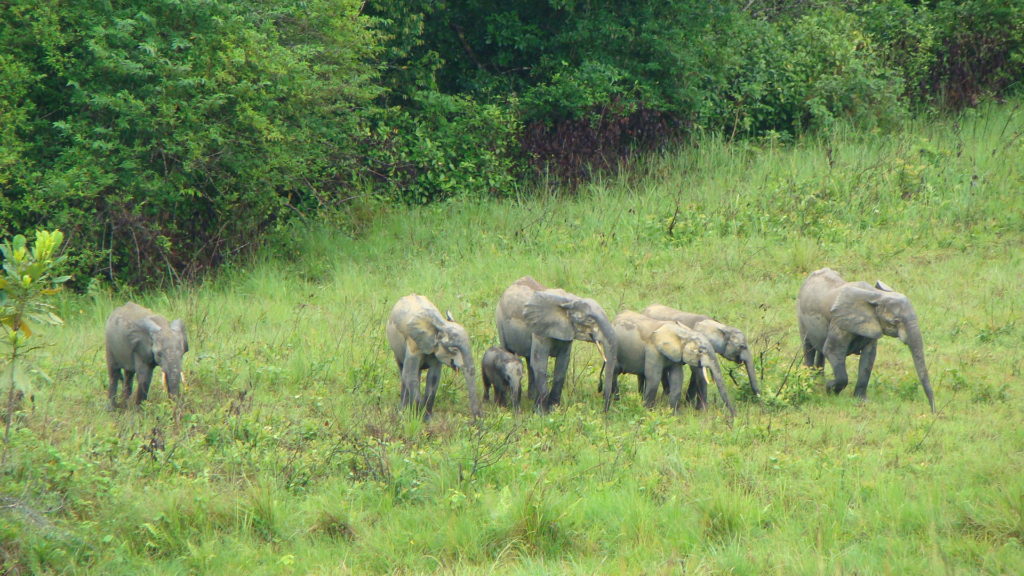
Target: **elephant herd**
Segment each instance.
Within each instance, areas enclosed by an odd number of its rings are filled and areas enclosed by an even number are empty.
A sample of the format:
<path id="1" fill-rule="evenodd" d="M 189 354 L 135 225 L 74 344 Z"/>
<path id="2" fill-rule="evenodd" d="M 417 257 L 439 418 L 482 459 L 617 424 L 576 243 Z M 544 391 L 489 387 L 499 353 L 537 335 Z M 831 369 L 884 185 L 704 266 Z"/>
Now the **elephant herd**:
<path id="1" fill-rule="evenodd" d="M 619 374 L 636 374 L 645 405 L 653 407 L 660 387 L 675 410 L 682 400 L 683 365 L 691 368 L 686 400 L 699 408 L 706 407 L 709 372 L 730 414 L 736 414 L 725 387 L 717 356 L 744 365 L 754 395 L 760 394 L 752 355 L 743 332 L 701 314 L 686 313 L 663 305 L 650 305 L 641 312 L 621 311 L 612 321 L 598 302 L 555 288 L 547 288 L 527 275 L 506 288 L 495 309 L 499 347 L 488 348 L 481 361 L 485 401 L 493 388 L 495 403 L 519 409 L 523 371 L 521 358 L 525 358 L 529 400 L 543 413 L 561 401 L 573 340 L 595 343 L 604 361 L 600 386 L 606 412 L 617 395 Z M 822 369 L 827 359 L 834 375 L 825 388 L 836 395 L 847 386 L 846 356 L 860 355 L 855 395 L 865 399 L 879 339 L 884 335 L 897 337 L 909 347 L 920 381 L 933 412 L 935 404 L 923 352 L 923 342 L 915 311 L 908 298 L 882 283 L 846 282 L 833 270 L 826 268 L 813 272 L 802 284 L 796 301 L 804 365 Z M 430 418 L 443 364 L 463 372 L 472 415 L 480 415 L 475 368 L 468 331 L 449 316 L 443 316 L 425 296 L 413 294 L 401 298 L 393 307 L 386 326 L 386 335 L 400 373 L 402 408 L 413 405 Z M 123 393 L 126 404 L 132 397 L 132 379 L 138 375 L 137 404 L 146 399 L 155 366 L 162 367 L 169 397 L 177 396 L 182 379 L 182 357 L 188 350 L 187 332 L 181 319 L 171 321 L 131 301 L 110 313 L 105 330 L 109 407 L 116 407 L 118 383 L 124 380 Z M 423 370 L 427 371 L 425 391 L 421 391 L 420 378 Z M 549 379 L 548 360 L 554 357 L 554 370 Z"/>
<path id="2" fill-rule="evenodd" d="M 743 332 L 704 316 L 653 304 L 641 312 L 621 311 L 612 321 L 598 302 L 555 288 L 547 288 L 528 275 L 516 281 L 504 291 L 496 307 L 496 323 L 500 347 L 488 348 L 481 361 L 485 401 L 493 386 L 495 403 L 519 408 L 523 370 L 520 358 L 525 358 L 529 398 L 541 413 L 560 403 L 573 341 L 594 342 L 604 361 L 599 391 L 603 392 L 606 412 L 618 393 L 618 375 L 635 374 L 646 406 L 654 406 L 659 388 L 664 388 L 670 405 L 677 410 L 682 397 L 683 365 L 691 368 L 686 400 L 701 409 L 706 406 L 709 371 L 730 414 L 736 414 L 723 382 L 718 356 L 744 365 L 755 396 L 760 393 L 752 355 Z M 909 299 L 879 281 L 875 286 L 862 282 L 844 282 L 837 272 L 827 268 L 812 273 L 803 284 L 797 297 L 797 312 L 805 365 L 822 369 L 827 358 L 834 373 L 826 388 L 837 395 L 848 383 L 845 362 L 849 354 L 861 355 L 855 395 L 865 399 L 878 339 L 885 335 L 897 337 L 910 348 L 918 374 L 933 413 L 936 407 L 923 355 L 923 343 L 916 316 Z M 387 323 L 386 334 L 401 376 L 401 407 L 415 405 L 428 418 L 432 411 L 442 364 L 463 371 L 473 416 L 481 414 L 475 383 L 476 373 L 467 331 L 449 316 L 445 319 L 428 299 L 414 293 L 397 301 Z M 420 393 L 420 372 L 427 370 L 426 393 Z M 549 379 L 548 362 L 554 357 L 554 370 Z"/>

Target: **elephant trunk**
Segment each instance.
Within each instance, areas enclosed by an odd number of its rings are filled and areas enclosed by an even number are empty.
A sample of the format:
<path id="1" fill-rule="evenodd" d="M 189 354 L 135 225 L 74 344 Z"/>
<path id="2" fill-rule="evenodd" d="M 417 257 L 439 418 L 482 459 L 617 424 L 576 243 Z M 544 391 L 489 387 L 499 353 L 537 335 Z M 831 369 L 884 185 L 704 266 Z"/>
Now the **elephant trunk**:
<path id="1" fill-rule="evenodd" d="M 729 410 L 731 416 L 735 417 L 735 410 L 728 396 L 725 386 L 722 371 L 718 362 L 713 353 L 703 355 L 701 359 L 702 366 L 709 369 L 718 389 L 720 395 Z"/>
<path id="2" fill-rule="evenodd" d="M 507 402 L 517 413 L 520 408 L 521 396 L 522 376 L 521 372 L 517 375 L 508 374 L 507 378 L 510 384 L 509 388 L 506 393 L 508 397 Z"/>
<path id="3" fill-rule="evenodd" d="M 740 359 L 745 366 L 750 384 L 752 390 L 755 396 L 759 396 L 760 392 L 752 355 L 748 348 L 741 354 Z"/>
<path id="4" fill-rule="evenodd" d="M 175 397 L 179 396 L 182 380 L 181 362 L 168 362 L 166 366 L 161 367 L 167 391 L 169 397 Z"/>
<path id="5" fill-rule="evenodd" d="M 603 390 L 604 398 L 604 408 L 605 412 L 609 411 L 614 391 L 615 371 L 614 367 L 617 357 L 617 339 L 615 331 L 610 322 L 606 319 L 599 318 L 598 321 L 600 332 L 595 338 L 595 343 L 601 348 L 604 364 L 603 374 L 604 378 Z"/>
<path id="6" fill-rule="evenodd" d="M 930 409 L 934 414 L 935 410 L 934 396 L 925 360 L 923 339 L 919 327 L 916 322 L 908 323 L 900 335 L 900 339 L 907 345 L 910 350 L 918 377 L 920 381 L 930 405 Z"/>

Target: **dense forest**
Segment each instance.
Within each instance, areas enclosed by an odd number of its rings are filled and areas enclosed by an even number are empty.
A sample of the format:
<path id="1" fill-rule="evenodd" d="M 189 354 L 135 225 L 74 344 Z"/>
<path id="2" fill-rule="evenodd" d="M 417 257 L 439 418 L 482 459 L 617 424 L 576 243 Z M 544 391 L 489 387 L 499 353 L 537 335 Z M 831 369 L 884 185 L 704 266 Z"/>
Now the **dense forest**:
<path id="1" fill-rule="evenodd" d="M 60 227 L 74 247 L 68 264 L 79 289 L 96 280 L 117 286 L 157 284 L 192 278 L 259 244 L 267 234 L 288 221 L 325 215 L 344 223 L 354 211 L 376 210 L 391 203 L 421 204 L 450 199 L 509 195 L 531 181 L 573 185 L 631 156 L 702 133 L 784 142 L 841 125 L 884 130 L 906 115 L 975 105 L 1018 89 L 1024 72 L 1024 0 L 652 0 L 625 2 L 558 0 L 399 0 L 170 0 L 85 2 L 10 0 L 0 7 L 0 235 Z"/>

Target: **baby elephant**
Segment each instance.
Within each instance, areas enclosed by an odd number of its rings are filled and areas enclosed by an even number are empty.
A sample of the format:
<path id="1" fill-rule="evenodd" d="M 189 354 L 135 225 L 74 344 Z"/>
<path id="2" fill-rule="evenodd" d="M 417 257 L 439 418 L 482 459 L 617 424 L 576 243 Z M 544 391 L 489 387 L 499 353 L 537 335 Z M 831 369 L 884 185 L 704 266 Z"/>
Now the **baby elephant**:
<path id="1" fill-rule="evenodd" d="M 147 398 L 154 367 L 160 366 L 165 376 L 168 395 L 174 397 L 178 395 L 182 376 L 182 357 L 188 350 L 186 330 L 182 320 L 177 319 L 169 323 L 164 317 L 131 301 L 111 312 L 106 324 L 106 355 L 109 379 L 108 396 L 109 408 L 115 408 L 117 387 L 123 373 L 124 384 L 123 393 L 126 403 L 131 396 L 133 376 L 138 375 L 138 388 L 134 403 L 139 404 Z"/>
<path id="2" fill-rule="evenodd" d="M 523 366 L 519 357 L 505 349 L 497 347 L 491 347 L 485 353 L 482 359 L 482 369 L 484 388 L 484 399 L 489 401 L 489 390 L 493 384 L 495 395 L 495 402 L 503 407 L 510 404 L 514 408 L 519 409 L 521 393 L 521 382 L 523 375 Z"/>

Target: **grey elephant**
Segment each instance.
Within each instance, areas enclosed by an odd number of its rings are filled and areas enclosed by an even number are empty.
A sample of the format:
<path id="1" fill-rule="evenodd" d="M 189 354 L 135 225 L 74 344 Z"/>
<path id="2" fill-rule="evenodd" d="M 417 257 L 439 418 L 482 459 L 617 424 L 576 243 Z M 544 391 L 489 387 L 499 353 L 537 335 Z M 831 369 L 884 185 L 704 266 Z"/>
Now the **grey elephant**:
<path id="1" fill-rule="evenodd" d="M 515 410 L 519 408 L 521 397 L 521 383 L 523 375 L 523 367 L 522 362 L 518 356 L 502 348 L 492 347 L 485 352 L 481 362 L 481 371 L 484 387 L 484 401 L 489 400 L 489 391 L 493 384 L 494 390 L 494 401 L 501 406 L 512 406 Z"/>
<path id="2" fill-rule="evenodd" d="M 116 407 L 116 394 L 119 381 L 124 380 L 123 395 L 126 404 L 132 395 L 132 380 L 137 374 L 138 384 L 135 399 L 136 405 L 147 399 L 154 368 L 160 366 L 165 376 L 168 395 L 172 397 L 178 396 L 182 377 L 182 356 L 189 350 L 186 330 L 182 320 L 176 319 L 170 323 L 162 316 L 131 301 L 112 311 L 107 320 L 105 330 L 106 356 L 109 380 L 108 393 L 109 409 Z"/>
<path id="3" fill-rule="evenodd" d="M 804 354 L 804 365 L 822 368 L 826 359 L 832 368 L 834 378 L 826 384 L 827 391 L 838 394 L 848 385 L 846 357 L 852 354 L 860 355 L 855 397 L 867 398 L 867 388 L 876 355 L 877 342 L 883 335 L 898 337 L 910 350 L 918 376 L 933 413 L 935 409 L 934 399 L 924 355 L 924 345 L 916 313 L 909 299 L 879 281 L 873 286 L 865 282 L 845 282 L 835 270 L 824 268 L 812 273 L 803 283 L 798 293 L 797 308 L 800 335 Z"/>
<path id="4" fill-rule="evenodd" d="M 655 402 L 659 385 L 664 380 L 667 384 L 668 401 L 671 407 L 677 411 L 680 402 L 682 381 L 682 368 L 684 364 L 699 372 L 710 371 L 724 402 L 733 416 L 735 412 L 724 385 L 720 366 L 711 343 L 700 333 L 679 323 L 654 319 L 643 314 L 627 310 L 618 314 L 612 324 L 616 332 L 618 347 L 613 373 L 615 381 L 620 373 L 637 374 L 646 407 L 652 407 Z"/>
<path id="5" fill-rule="evenodd" d="M 616 336 L 606 313 L 596 301 L 574 295 L 563 290 L 546 288 L 531 277 L 527 276 L 519 279 L 505 290 L 496 309 L 497 328 L 501 346 L 515 354 L 526 358 L 528 373 L 529 396 L 535 403 L 537 410 L 544 412 L 559 403 L 568 368 L 573 340 L 595 342 L 606 361 L 616 356 Z M 609 410 L 612 394 L 612 373 L 608 370 L 604 409 Z M 549 357 L 555 357 L 554 371 L 550 391 L 547 386 Z"/>
<path id="6" fill-rule="evenodd" d="M 386 328 L 387 338 L 400 372 L 401 388 L 401 407 L 413 404 L 423 411 L 424 419 L 430 419 L 443 364 L 463 372 L 472 415 L 476 417 L 480 414 L 475 381 L 475 370 L 469 336 L 464 327 L 448 318 L 443 318 L 438 310 L 426 297 L 416 294 L 411 294 L 400 299 L 393 307 Z M 420 384 L 420 372 L 427 370 L 425 394 L 421 395 Z"/>
<path id="7" fill-rule="evenodd" d="M 673 321 L 694 329 L 704 335 L 714 347 L 716 353 L 728 360 L 745 366 L 751 388 L 756 397 L 760 394 L 757 377 L 753 361 L 753 356 L 743 332 L 738 329 L 721 323 L 705 315 L 685 312 L 659 304 L 655 304 L 643 309 L 643 314 L 655 319 Z M 687 399 L 699 403 L 706 398 L 707 382 L 702 373 L 692 369 L 690 383 L 687 393 Z"/>

